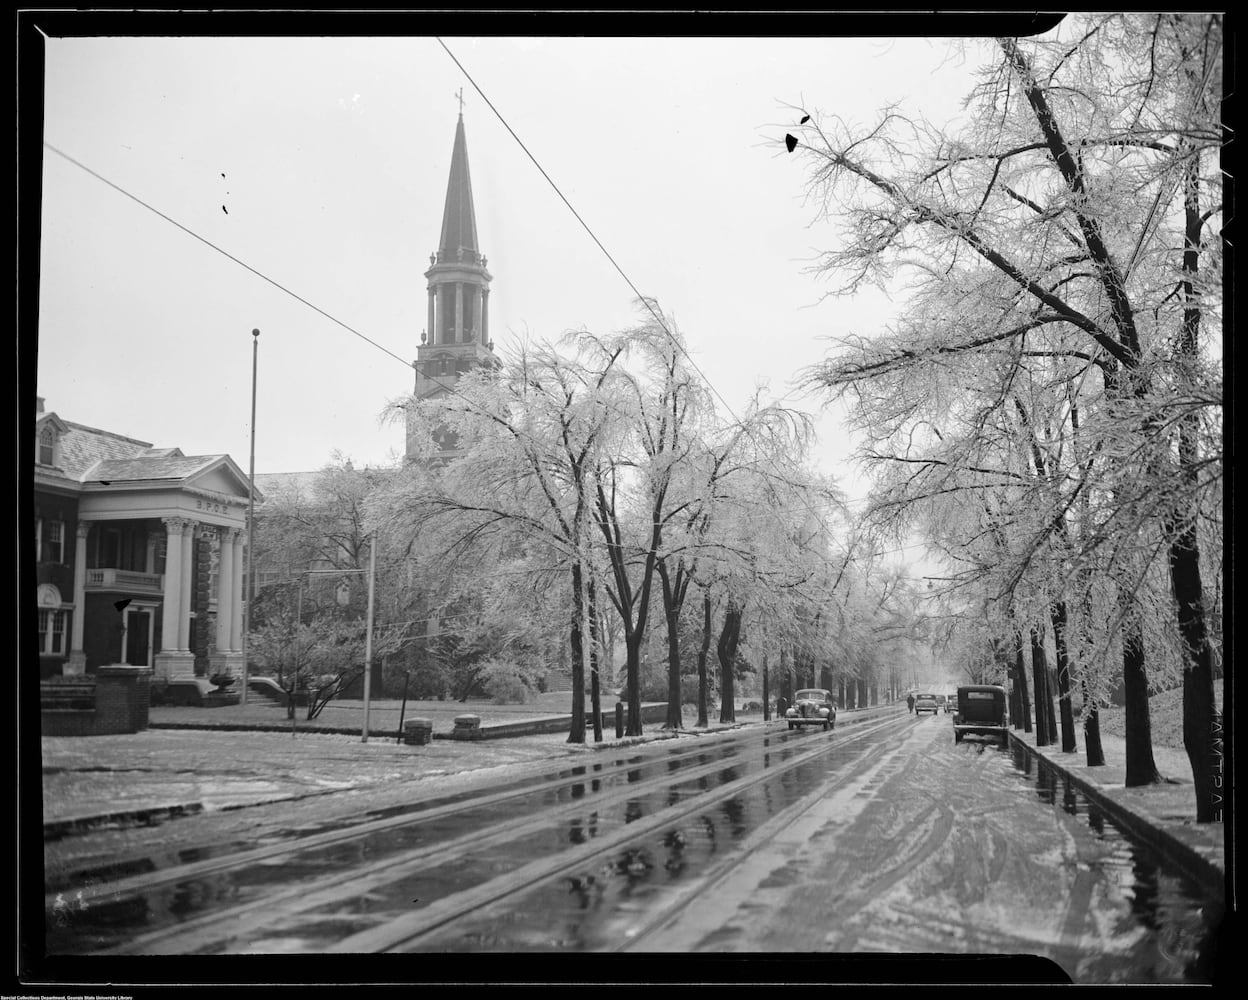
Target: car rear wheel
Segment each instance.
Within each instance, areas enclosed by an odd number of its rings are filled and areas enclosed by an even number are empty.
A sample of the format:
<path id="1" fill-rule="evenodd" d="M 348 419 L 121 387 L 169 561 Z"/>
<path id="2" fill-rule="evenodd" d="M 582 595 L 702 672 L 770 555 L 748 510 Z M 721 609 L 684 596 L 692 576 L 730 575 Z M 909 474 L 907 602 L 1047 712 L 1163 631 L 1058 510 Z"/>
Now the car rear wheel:
<path id="1" fill-rule="evenodd" d="M 829 722 L 825 720 L 823 724 L 823 728 L 825 732 L 830 730 L 831 726 Z"/>
<path id="2" fill-rule="evenodd" d="M 954 738 L 955 744 L 959 744 L 962 740 L 962 734 L 955 731 Z"/>
<path id="3" fill-rule="evenodd" d="M 788 727 L 790 731 L 794 730 L 796 728 L 796 724 L 795 723 L 790 721 L 788 724 Z"/>

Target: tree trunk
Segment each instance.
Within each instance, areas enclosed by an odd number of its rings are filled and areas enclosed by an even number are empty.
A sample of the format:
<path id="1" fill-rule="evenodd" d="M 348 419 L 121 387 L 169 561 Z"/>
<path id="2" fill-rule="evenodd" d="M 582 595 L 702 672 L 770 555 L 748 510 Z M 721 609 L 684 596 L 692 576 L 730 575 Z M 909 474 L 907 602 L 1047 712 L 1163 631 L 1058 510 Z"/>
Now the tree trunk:
<path id="1" fill-rule="evenodd" d="M 1156 783 L 1161 780 L 1155 762 L 1152 749 L 1149 698 L 1142 631 L 1138 622 L 1132 621 L 1123 633 L 1123 674 L 1125 699 L 1126 787 L 1136 787 Z M 1124 595 L 1122 600 L 1131 600 L 1130 595 Z"/>
<path id="2" fill-rule="evenodd" d="M 1006 675 L 1008 683 L 1008 700 L 1011 726 L 1015 729 L 1021 729 L 1023 725 L 1023 716 L 1020 689 L 1022 682 L 1017 672 L 1015 664 L 1006 663 Z"/>
<path id="3" fill-rule="evenodd" d="M 711 637 L 711 599 L 709 594 L 704 594 L 704 615 L 702 643 L 698 655 L 698 715 L 696 726 L 705 728 L 709 725 L 708 718 L 708 692 L 707 659 Z"/>
<path id="4" fill-rule="evenodd" d="M 627 694 L 627 713 L 626 736 L 642 736 L 640 689 L 640 655 L 644 634 L 639 629 L 630 634 L 626 634 L 625 641 L 626 646 Z"/>
<path id="5" fill-rule="evenodd" d="M 600 625 L 597 612 L 595 583 L 592 576 L 587 585 L 587 598 L 590 639 L 590 658 L 591 706 L 593 721 L 594 743 L 601 743 L 603 739 L 599 665 Z"/>
<path id="6" fill-rule="evenodd" d="M 764 722 L 769 722 L 771 717 L 770 710 L 770 701 L 768 660 L 768 656 L 764 652 L 762 663 L 762 690 L 763 718 Z"/>
<path id="7" fill-rule="evenodd" d="M 1058 685 L 1062 748 L 1063 752 L 1074 752 L 1077 748 L 1071 693 L 1069 658 L 1066 640 L 1066 633 L 1068 622 L 1067 606 L 1065 600 L 1055 602 L 1051 607 L 1051 616 L 1054 632 L 1057 661 L 1057 681 Z"/>
<path id="8" fill-rule="evenodd" d="M 1087 766 L 1104 766 L 1105 762 L 1099 726 L 1099 711 L 1095 700 L 1090 699 L 1085 688 L 1084 697 L 1084 709 L 1085 715 L 1084 728 L 1086 755 Z"/>
<path id="9" fill-rule="evenodd" d="M 668 678 L 668 702 L 664 729 L 678 730 L 682 728 L 680 660 L 679 649 L 679 627 L 680 605 L 677 592 L 673 587 L 666 564 L 663 560 L 658 560 L 656 567 L 660 577 L 664 610 L 667 628 Z"/>
<path id="10" fill-rule="evenodd" d="M 1015 672 L 1018 676 L 1018 695 L 1022 700 L 1022 732 L 1031 733 L 1031 697 L 1027 693 L 1027 664 L 1023 663 L 1022 652 L 1022 632 L 1015 632 Z"/>
<path id="11" fill-rule="evenodd" d="M 1178 603 L 1179 628 L 1187 652 L 1183 685 L 1183 741 L 1192 770 L 1196 798 L 1198 823 L 1222 821 L 1224 791 L 1222 731 L 1222 718 L 1216 707 L 1212 671 L 1211 652 L 1205 631 L 1205 621 L 1200 609 L 1202 590 L 1194 525 L 1186 527 L 1183 535 L 1170 548 L 1171 583 Z"/>
<path id="12" fill-rule="evenodd" d="M 1181 530 L 1171 534 L 1169 557 L 1172 585 L 1177 607 L 1178 628 L 1186 650 L 1183 691 L 1183 738 L 1192 771 L 1197 804 L 1197 823 L 1218 822 L 1222 819 L 1224 795 L 1222 721 L 1215 699 L 1212 672 L 1212 656 L 1206 629 L 1195 510 L 1180 510 Z M 1200 299 L 1194 293 L 1203 223 L 1200 211 L 1197 157 L 1190 156 L 1185 174 L 1185 246 L 1183 262 L 1183 286 L 1185 305 L 1179 349 L 1187 377 L 1198 356 L 1198 337 L 1201 321 Z M 1179 429 L 1179 470 L 1185 486 L 1196 486 L 1198 453 L 1196 415 L 1181 418 Z M 1188 77 L 1195 85 L 1196 79 L 1189 70 Z"/>
<path id="13" fill-rule="evenodd" d="M 1034 627 L 1030 631 L 1033 682 L 1035 698 L 1035 730 L 1037 747 L 1050 745 L 1054 740 L 1055 733 L 1052 724 L 1052 705 L 1048 690 L 1047 663 L 1042 637 Z"/>
<path id="14" fill-rule="evenodd" d="M 570 643 L 572 682 L 571 724 L 567 743 L 583 744 L 585 740 L 585 713 L 584 709 L 585 693 L 584 658 L 582 627 L 584 611 L 584 599 L 582 569 L 580 562 L 575 562 L 572 567 L 572 583 L 573 605 L 570 632 Z"/>
<path id="15" fill-rule="evenodd" d="M 739 637 L 742 612 L 734 600 L 730 598 L 727 603 L 724 621 L 717 644 L 717 652 L 721 669 L 721 702 L 720 723 L 735 723 L 735 696 L 734 675 L 735 659 Z"/>

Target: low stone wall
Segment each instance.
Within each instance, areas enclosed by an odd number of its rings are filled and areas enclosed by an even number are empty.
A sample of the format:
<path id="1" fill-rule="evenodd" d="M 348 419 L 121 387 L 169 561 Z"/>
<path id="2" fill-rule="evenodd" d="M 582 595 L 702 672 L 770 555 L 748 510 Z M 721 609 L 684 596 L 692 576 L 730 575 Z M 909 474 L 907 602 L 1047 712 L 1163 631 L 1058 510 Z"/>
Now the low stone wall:
<path id="1" fill-rule="evenodd" d="M 512 723 L 482 726 L 476 729 L 471 737 L 462 735 L 457 738 L 492 739 L 520 736 L 570 732 L 572 716 L 566 715 Z M 666 721 L 667 703 L 652 703 L 642 705 L 641 716 L 642 724 L 661 724 Z M 602 711 L 602 727 L 604 732 L 615 733 L 615 707 Z M 593 730 L 593 712 L 586 710 L 586 729 Z M 626 729 L 628 713 L 625 706 L 624 718 Z"/>
<path id="2" fill-rule="evenodd" d="M 94 683 L 81 679 L 70 684 L 47 682 L 41 684 L 41 731 L 44 736 L 83 736 L 134 733 L 147 728 L 149 723 L 151 669 L 124 665 L 111 665 L 96 668 Z M 92 688 L 93 704 L 88 708 L 85 698 L 88 687 Z"/>

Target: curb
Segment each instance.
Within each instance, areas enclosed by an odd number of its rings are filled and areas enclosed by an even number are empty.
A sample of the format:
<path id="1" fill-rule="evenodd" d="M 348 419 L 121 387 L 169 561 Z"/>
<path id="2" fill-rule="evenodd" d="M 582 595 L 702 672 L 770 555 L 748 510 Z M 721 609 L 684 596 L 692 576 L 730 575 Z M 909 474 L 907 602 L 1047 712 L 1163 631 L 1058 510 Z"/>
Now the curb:
<path id="1" fill-rule="evenodd" d="M 203 811 L 203 804 L 199 802 L 183 803 L 139 808 L 108 813 L 54 820 L 43 824 L 43 841 L 57 840 L 69 835 L 82 833 L 110 824 L 121 826 L 146 825 L 162 820 L 195 814 Z"/>
<path id="2" fill-rule="evenodd" d="M 1137 837 L 1160 854 L 1208 891 L 1216 894 L 1219 899 L 1225 900 L 1226 876 L 1223 868 L 1149 818 L 1127 807 L 1104 792 L 1103 787 L 1067 770 L 1024 740 L 1017 738 L 1011 729 L 1009 736 L 1010 745 L 1021 747 L 1031 758 L 1061 775 L 1104 810 L 1117 824 Z"/>
<path id="3" fill-rule="evenodd" d="M 49 821 L 43 825 L 43 838 L 45 842 L 111 825 L 126 826 L 142 825 L 203 812 L 204 808 L 202 801 L 139 808 Z M 705 729 L 659 730 L 649 734 L 599 743 L 569 744 L 569 747 L 598 752 L 690 736 L 697 737 L 737 730 L 752 725 L 768 726 L 784 720 L 773 719 L 765 722 L 749 722 L 719 723 Z M 288 733 L 291 727 L 280 725 L 249 724 L 198 725 L 193 723 L 150 723 L 148 729 L 200 731 L 248 731 Z M 301 726 L 297 732 L 304 733 L 358 736 L 360 728 L 317 726 Z M 494 738 L 502 738 L 529 735 L 549 735 L 538 730 L 534 732 L 516 732 L 510 727 L 524 724 L 507 724 L 509 731 Z M 846 725 L 867 721 L 869 714 L 843 720 Z M 326 790 L 292 797 L 296 799 L 331 793 L 340 789 Z M 435 739 L 452 740 L 451 733 L 434 734 Z M 291 797 L 282 796 L 271 801 L 288 801 Z"/>

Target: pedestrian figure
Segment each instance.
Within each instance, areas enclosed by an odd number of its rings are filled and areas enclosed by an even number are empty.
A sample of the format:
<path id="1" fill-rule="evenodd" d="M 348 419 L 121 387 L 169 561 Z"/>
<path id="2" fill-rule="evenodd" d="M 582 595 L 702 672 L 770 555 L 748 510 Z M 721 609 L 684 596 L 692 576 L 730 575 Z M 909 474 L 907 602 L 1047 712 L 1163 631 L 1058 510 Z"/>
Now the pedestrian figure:
<path id="1" fill-rule="evenodd" d="M 909 693 L 907 697 L 907 703 L 909 712 L 913 713 L 915 699 L 913 693 Z"/>

